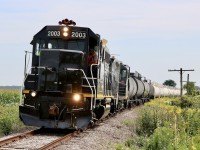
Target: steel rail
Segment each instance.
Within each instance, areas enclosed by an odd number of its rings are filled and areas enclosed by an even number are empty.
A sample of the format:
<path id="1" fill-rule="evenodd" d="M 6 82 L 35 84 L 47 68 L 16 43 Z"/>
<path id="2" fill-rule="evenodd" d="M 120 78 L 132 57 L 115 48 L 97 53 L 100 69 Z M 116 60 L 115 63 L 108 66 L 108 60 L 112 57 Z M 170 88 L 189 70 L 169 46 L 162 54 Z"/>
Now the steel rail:
<path id="1" fill-rule="evenodd" d="M 64 143 L 65 142 L 66 142 L 72 139 L 76 133 L 79 133 L 76 131 L 72 133 L 70 133 L 66 135 L 51 142 L 45 145 L 38 149 L 39 150 L 49 150 L 54 148 Z"/>
<path id="2" fill-rule="evenodd" d="M 0 148 L 5 145 L 9 144 L 13 142 L 18 141 L 24 138 L 32 136 L 38 134 L 41 130 L 42 129 L 38 129 L 36 130 L 28 131 L 24 133 L 17 135 L 4 139 L 0 141 Z"/>

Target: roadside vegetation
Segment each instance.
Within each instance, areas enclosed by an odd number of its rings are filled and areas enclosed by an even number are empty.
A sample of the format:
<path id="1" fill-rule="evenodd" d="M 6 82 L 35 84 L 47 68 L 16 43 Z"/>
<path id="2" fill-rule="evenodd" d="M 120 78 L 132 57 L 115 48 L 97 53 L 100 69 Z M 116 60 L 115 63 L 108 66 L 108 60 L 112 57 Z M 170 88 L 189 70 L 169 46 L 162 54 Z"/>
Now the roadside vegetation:
<path id="1" fill-rule="evenodd" d="M 0 137 L 7 135 L 13 132 L 15 132 L 23 128 L 25 128 L 24 127 L 19 118 L 19 113 L 18 109 L 20 98 L 19 90 L 17 89 L 0 89 Z"/>
<path id="2" fill-rule="evenodd" d="M 200 150 L 200 96 L 194 96 L 190 97 L 185 95 L 182 99 L 178 98 L 161 98 L 153 100 L 150 102 L 145 104 L 140 113 L 138 118 L 136 122 L 134 123 L 129 120 L 125 121 L 123 124 L 129 126 L 132 133 L 133 137 L 128 140 L 123 144 L 119 144 L 116 149 L 118 150 L 127 149 L 158 150 Z"/>
<path id="3" fill-rule="evenodd" d="M 19 94 L 20 90 L 16 89 L 0 89 L 0 105 L 2 106 L 6 106 L 17 105 L 19 104 L 20 96 Z"/>

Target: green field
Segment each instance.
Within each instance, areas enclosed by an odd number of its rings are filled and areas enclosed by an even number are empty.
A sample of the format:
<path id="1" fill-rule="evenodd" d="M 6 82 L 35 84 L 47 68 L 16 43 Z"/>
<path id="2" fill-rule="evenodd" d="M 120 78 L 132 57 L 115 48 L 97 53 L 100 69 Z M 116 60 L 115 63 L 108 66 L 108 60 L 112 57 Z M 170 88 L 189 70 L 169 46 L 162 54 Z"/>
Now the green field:
<path id="1" fill-rule="evenodd" d="M 6 135 L 7 135 L 13 132 L 18 132 L 16 131 L 20 130 L 25 127 L 24 126 L 20 120 L 19 117 L 19 112 L 18 108 L 20 99 L 20 90 L 18 89 L 0 89 L 0 137 Z"/>
<path id="2" fill-rule="evenodd" d="M 2 106 L 6 106 L 15 105 L 19 104 L 20 96 L 20 90 L 18 89 L 0 89 L 0 105 Z"/>
<path id="3" fill-rule="evenodd" d="M 200 96 L 195 97 L 183 97 L 183 99 L 177 98 L 162 98 L 153 100 L 150 102 L 145 104 L 140 113 L 138 118 L 136 122 L 132 122 L 131 120 L 127 120 L 124 124 L 130 127 L 131 132 L 133 133 L 133 137 L 127 140 L 127 143 L 119 144 L 116 149 L 120 150 L 125 149 L 159 150 L 200 150 Z"/>

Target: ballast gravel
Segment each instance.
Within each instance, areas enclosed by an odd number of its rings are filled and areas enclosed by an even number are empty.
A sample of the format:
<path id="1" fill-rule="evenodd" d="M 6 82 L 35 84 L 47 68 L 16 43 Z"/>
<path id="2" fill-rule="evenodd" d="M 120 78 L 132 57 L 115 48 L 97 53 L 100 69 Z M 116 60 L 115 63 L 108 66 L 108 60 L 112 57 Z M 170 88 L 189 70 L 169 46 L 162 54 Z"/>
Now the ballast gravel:
<path id="1" fill-rule="evenodd" d="M 74 137 L 69 141 L 55 148 L 55 150 L 115 150 L 117 146 L 117 144 L 122 144 L 128 139 L 132 136 L 132 132 L 131 132 L 129 127 L 124 124 L 127 120 L 131 120 L 136 121 L 134 120 L 138 117 L 138 113 L 141 107 L 138 107 L 131 110 L 127 110 L 116 115 L 117 116 L 112 117 L 105 121 L 101 123 L 96 127 L 92 129 L 89 129 Z"/>

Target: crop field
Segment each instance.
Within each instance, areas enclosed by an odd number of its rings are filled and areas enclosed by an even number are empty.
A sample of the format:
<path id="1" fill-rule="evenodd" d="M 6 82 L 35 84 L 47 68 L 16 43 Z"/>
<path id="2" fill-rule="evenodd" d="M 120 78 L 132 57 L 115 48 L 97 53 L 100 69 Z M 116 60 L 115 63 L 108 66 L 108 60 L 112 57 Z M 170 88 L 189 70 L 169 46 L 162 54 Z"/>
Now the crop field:
<path id="1" fill-rule="evenodd" d="M 136 122 L 132 122 L 127 120 L 126 125 L 130 127 L 133 133 L 133 137 L 128 140 L 125 144 L 119 144 L 117 148 L 118 150 L 123 149 L 132 149 L 155 150 L 200 150 L 200 96 L 196 96 L 194 97 L 183 97 L 182 99 L 178 98 L 161 98 L 153 100 L 150 102 L 145 104 L 140 113 L 139 117 Z"/>
<path id="2" fill-rule="evenodd" d="M 15 132 L 19 130 L 24 127 L 19 118 L 19 113 L 18 109 L 20 98 L 20 92 L 19 90 L 11 89 L 0 89 L 0 137 L 6 135 L 7 135 L 15 131 Z"/>
<path id="3" fill-rule="evenodd" d="M 0 105 L 2 106 L 6 106 L 15 105 L 19 104 L 20 96 L 20 90 L 14 89 L 0 89 Z"/>

